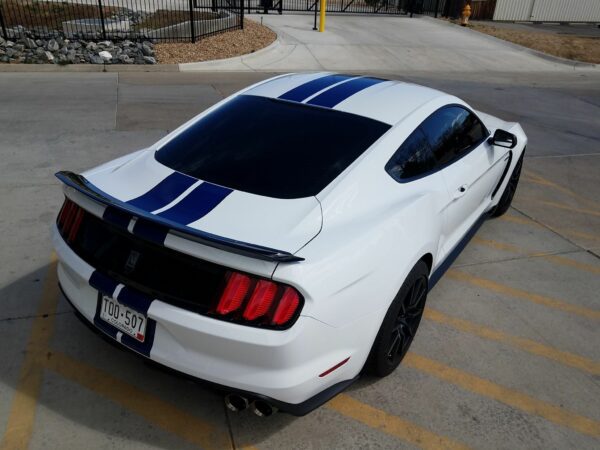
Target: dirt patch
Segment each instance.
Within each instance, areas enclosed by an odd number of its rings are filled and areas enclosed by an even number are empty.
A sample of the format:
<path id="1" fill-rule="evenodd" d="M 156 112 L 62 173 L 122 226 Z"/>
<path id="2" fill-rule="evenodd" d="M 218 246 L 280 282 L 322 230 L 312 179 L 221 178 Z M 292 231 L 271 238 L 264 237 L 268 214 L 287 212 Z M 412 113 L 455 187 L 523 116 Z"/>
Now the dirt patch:
<path id="1" fill-rule="evenodd" d="M 196 43 L 163 43 L 155 45 L 155 52 L 158 62 L 164 64 L 171 64 L 196 62 L 228 58 L 252 53 L 269 45 L 276 39 L 276 33 L 264 26 L 250 20 L 245 20 L 243 30 L 230 31 L 204 38 Z"/>
<path id="2" fill-rule="evenodd" d="M 63 3 L 55 2 L 50 3 L 46 2 L 14 0 L 3 0 L 0 4 L 3 14 L 6 27 L 11 27 L 19 25 L 29 28 L 44 26 L 50 28 L 62 30 L 62 23 L 66 21 L 83 18 L 98 19 L 101 17 L 98 5 L 61 2 Z M 104 6 L 102 11 L 105 18 L 110 17 L 120 9 L 116 7 Z"/>
<path id="3" fill-rule="evenodd" d="M 469 27 L 477 31 L 530 48 L 537 50 L 556 56 L 577 61 L 600 64 L 600 37 L 593 37 L 566 35 L 562 35 L 544 32 L 524 31 L 478 24 L 472 22 Z"/>

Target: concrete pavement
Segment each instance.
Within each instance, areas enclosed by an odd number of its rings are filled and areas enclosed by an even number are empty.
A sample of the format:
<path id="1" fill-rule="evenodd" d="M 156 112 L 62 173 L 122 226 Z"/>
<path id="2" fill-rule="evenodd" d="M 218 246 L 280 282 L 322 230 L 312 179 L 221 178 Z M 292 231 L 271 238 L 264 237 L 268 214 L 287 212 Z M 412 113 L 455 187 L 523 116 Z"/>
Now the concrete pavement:
<path id="1" fill-rule="evenodd" d="M 574 65 L 557 62 L 551 58 L 544 58 L 532 51 L 480 33 L 428 17 L 417 18 L 386 16 L 328 15 L 325 33 L 313 31 L 313 16 L 296 14 L 271 15 L 247 15 L 252 20 L 261 20 L 278 34 L 278 41 L 270 47 L 249 55 L 223 60 L 179 65 L 181 71 L 266 71 L 279 72 L 311 70 L 391 72 L 403 73 L 425 71 L 437 73 L 462 72 L 492 73 L 539 72 L 565 72 L 574 70 Z M 575 69 L 585 71 L 598 69 L 579 66 Z"/>
<path id="2" fill-rule="evenodd" d="M 281 414 L 264 421 L 247 412 L 235 415 L 225 410 L 220 396 L 197 385 L 150 368 L 140 360 L 107 344 L 82 325 L 58 292 L 48 231 L 63 198 L 52 173 L 60 169 L 81 170 L 150 144 L 187 119 L 232 92 L 271 75 L 267 73 L 140 73 L 0 74 L 0 205 L 0 306 L 0 448 L 93 448 L 324 448 L 495 448 L 596 449 L 600 438 L 600 356 L 599 335 L 600 245 L 600 147 L 600 83 L 597 75 L 584 73 L 512 74 L 383 74 L 440 88 L 464 98 L 475 107 L 510 120 L 519 120 L 530 138 L 523 178 L 513 207 L 504 218 L 485 223 L 450 271 L 429 295 L 428 309 L 411 353 L 396 372 L 384 380 L 365 378 L 321 409 L 301 419 Z"/>

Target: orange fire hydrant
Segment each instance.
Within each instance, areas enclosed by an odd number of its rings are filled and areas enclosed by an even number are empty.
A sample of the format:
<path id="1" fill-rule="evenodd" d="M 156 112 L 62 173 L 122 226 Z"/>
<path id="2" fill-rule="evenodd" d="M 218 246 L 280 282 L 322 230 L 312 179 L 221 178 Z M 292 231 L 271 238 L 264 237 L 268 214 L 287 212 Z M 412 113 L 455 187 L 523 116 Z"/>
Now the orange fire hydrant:
<path id="1" fill-rule="evenodd" d="M 469 19 L 472 13 L 471 4 L 470 6 L 470 1 L 466 1 L 466 2 L 461 14 L 461 20 L 460 25 L 463 26 L 467 26 L 468 24 Z"/>

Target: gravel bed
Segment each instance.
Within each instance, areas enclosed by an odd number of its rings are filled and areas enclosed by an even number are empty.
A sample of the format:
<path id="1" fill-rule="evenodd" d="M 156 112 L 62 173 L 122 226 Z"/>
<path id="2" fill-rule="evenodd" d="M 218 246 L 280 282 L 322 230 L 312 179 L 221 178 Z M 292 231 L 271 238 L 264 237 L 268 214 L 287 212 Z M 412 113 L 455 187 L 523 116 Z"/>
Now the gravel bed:
<path id="1" fill-rule="evenodd" d="M 234 57 L 252 53 L 269 45 L 276 39 L 277 35 L 270 29 L 246 18 L 243 30 L 230 31 L 204 38 L 195 43 L 156 43 L 154 49 L 158 63 L 165 64 L 173 64 L 206 61 Z"/>

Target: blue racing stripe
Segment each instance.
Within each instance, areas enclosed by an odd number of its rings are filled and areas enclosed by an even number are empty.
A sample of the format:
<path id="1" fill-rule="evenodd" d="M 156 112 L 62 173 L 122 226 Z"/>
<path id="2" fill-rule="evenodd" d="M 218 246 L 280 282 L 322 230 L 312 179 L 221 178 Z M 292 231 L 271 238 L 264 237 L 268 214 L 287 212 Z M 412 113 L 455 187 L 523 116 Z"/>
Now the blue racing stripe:
<path id="1" fill-rule="evenodd" d="M 337 74 L 329 75 L 312 80 L 288 91 L 277 98 L 281 99 L 301 102 L 312 95 L 334 84 L 353 78 L 352 76 Z"/>
<path id="2" fill-rule="evenodd" d="M 145 315 L 147 315 L 149 307 L 153 300 L 152 298 L 136 290 L 129 288 L 126 285 L 119 293 L 117 300 L 121 303 Z"/>
<path id="3" fill-rule="evenodd" d="M 109 206 L 105 209 L 103 215 L 103 219 L 108 222 L 120 228 L 127 230 L 127 228 L 131 219 L 131 215 L 116 208 Z"/>
<path id="4" fill-rule="evenodd" d="M 161 217 L 182 224 L 189 224 L 203 217 L 211 211 L 225 198 L 233 191 L 231 189 L 223 187 L 206 182 L 204 182 L 193 190 L 177 204 L 157 215 Z"/>
<path id="5" fill-rule="evenodd" d="M 99 291 L 107 295 L 112 296 L 115 290 L 118 285 L 118 282 L 103 274 L 97 271 L 94 271 L 91 276 L 89 282 L 90 286 Z"/>
<path id="6" fill-rule="evenodd" d="M 133 234 L 144 239 L 157 244 L 163 245 L 166 237 L 168 233 L 169 229 L 165 227 L 148 221 L 144 219 L 139 218 L 136 222 L 133 228 Z"/>
<path id="7" fill-rule="evenodd" d="M 194 178 L 178 172 L 175 172 L 168 176 L 146 193 L 138 197 L 127 202 L 131 205 L 150 212 L 156 210 L 165 206 L 174 200 L 179 196 L 198 180 Z"/>
<path id="8" fill-rule="evenodd" d="M 365 78 L 358 78 L 336 86 L 324 92 L 307 102 L 308 104 L 331 108 L 350 97 L 358 92 L 376 84 L 386 81 L 382 79 L 363 77 Z"/>

